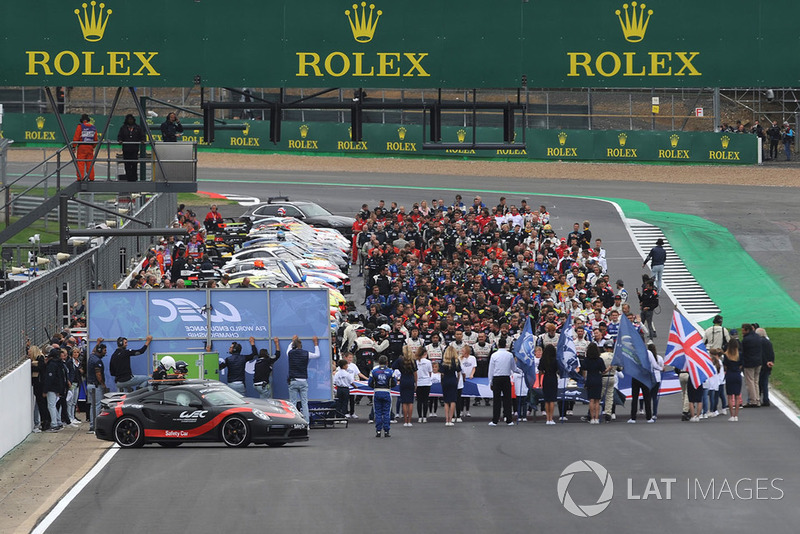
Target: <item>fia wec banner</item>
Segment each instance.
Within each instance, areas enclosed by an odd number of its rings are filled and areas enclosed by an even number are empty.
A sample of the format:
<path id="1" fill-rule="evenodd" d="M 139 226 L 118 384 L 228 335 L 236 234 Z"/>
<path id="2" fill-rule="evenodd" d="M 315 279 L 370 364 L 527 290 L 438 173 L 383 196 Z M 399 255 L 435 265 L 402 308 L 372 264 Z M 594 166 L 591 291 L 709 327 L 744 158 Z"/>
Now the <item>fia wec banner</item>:
<path id="1" fill-rule="evenodd" d="M 227 382 L 226 370 L 220 371 L 215 353 L 219 352 L 219 360 L 226 358 L 232 341 L 241 342 L 245 356 L 251 352 L 249 337 L 255 338 L 256 350 L 265 349 L 274 353 L 272 338 L 279 337 L 282 355 L 275 364 L 272 377 L 274 397 L 288 398 L 288 366 L 286 351 L 294 335 L 300 336 L 305 347 L 311 347 L 313 335 L 319 338 L 321 357 L 309 362 L 309 400 L 330 400 L 332 396 L 329 307 L 327 289 L 233 289 L 89 291 L 87 302 L 87 321 L 90 350 L 94 348 L 97 338 L 103 337 L 108 348 L 106 367 L 108 384 L 115 384 L 108 372 L 110 357 L 116 347 L 116 338 L 123 337 L 129 338 L 129 349 L 134 350 L 144 345 L 147 335 L 154 337 L 147 353 L 130 358 L 134 375 L 150 375 L 161 354 L 190 353 L 199 355 L 189 362 L 190 374 Z M 246 367 L 245 381 L 249 396 L 258 397 L 253 386 L 254 359 Z"/>

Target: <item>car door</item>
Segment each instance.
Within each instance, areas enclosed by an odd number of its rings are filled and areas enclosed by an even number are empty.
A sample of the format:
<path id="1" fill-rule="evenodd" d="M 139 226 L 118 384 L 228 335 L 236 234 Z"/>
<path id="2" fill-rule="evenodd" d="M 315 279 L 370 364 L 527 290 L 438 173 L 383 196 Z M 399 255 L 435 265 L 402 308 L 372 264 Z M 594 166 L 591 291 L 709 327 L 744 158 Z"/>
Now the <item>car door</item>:
<path id="1" fill-rule="evenodd" d="M 211 428 L 210 422 L 213 418 L 211 411 L 206 408 L 201 398 L 192 390 L 188 388 L 173 387 L 163 391 L 163 402 L 160 407 L 159 412 L 160 427 L 164 431 L 162 437 L 183 440 L 189 439 L 200 440 L 207 439 L 206 435 Z"/>

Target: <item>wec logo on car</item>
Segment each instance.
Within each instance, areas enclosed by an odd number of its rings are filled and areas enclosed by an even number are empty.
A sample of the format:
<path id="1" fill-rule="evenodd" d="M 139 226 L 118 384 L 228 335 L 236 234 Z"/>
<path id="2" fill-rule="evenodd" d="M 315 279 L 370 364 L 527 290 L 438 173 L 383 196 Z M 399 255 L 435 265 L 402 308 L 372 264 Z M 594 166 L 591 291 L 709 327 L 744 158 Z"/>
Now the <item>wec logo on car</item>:
<path id="1" fill-rule="evenodd" d="M 158 319 L 164 322 L 172 322 L 179 318 L 184 322 L 207 322 L 206 314 L 210 308 L 204 305 L 202 307 L 188 299 L 184 298 L 174 298 L 170 299 L 154 299 L 149 303 L 153 306 L 158 306 L 166 309 L 166 315 L 157 315 Z M 241 322 L 242 318 L 237 308 L 228 302 L 220 301 L 217 306 L 226 310 L 212 309 L 210 317 L 212 323 L 229 322 Z"/>
<path id="2" fill-rule="evenodd" d="M 204 418 L 208 411 L 204 410 L 197 410 L 192 412 L 184 411 L 178 416 L 182 419 L 189 419 Z"/>

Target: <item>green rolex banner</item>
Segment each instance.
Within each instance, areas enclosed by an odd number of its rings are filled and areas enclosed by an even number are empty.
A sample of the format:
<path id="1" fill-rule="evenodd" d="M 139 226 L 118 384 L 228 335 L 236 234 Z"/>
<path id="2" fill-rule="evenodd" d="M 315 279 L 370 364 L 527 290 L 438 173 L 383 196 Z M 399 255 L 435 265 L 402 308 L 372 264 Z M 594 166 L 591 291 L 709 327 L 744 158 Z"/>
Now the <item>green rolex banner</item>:
<path id="1" fill-rule="evenodd" d="M 0 20 L 0 86 L 89 86 L 186 87 L 196 85 L 229 87 L 505 88 L 522 86 L 525 79 L 531 87 L 796 87 L 800 79 L 800 42 L 794 38 L 800 7 L 798 2 L 773 3 L 738 0 L 673 1 L 569 0 L 422 1 L 284 0 L 135 0 L 38 0 L 34 2 L 5 2 Z"/>

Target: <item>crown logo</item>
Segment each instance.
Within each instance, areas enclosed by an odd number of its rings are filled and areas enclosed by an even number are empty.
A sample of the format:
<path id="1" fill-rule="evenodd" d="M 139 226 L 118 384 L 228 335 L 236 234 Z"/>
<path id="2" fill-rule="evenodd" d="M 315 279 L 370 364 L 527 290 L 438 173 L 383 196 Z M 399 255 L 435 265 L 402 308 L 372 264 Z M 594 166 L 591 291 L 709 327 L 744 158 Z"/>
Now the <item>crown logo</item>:
<path id="1" fill-rule="evenodd" d="M 250 128 L 250 124 L 249 122 L 245 124 L 245 126 L 242 131 L 243 135 L 246 136 L 249 134 Z"/>
<path id="2" fill-rule="evenodd" d="M 352 140 L 352 126 L 348 127 L 348 134 L 350 139 Z"/>
<path id="3" fill-rule="evenodd" d="M 306 138 L 308 134 L 309 128 L 306 124 L 304 124 L 299 127 L 300 134 L 302 139 Z"/>
<path id="4" fill-rule="evenodd" d="M 721 144 L 723 149 L 727 149 L 729 145 L 730 139 L 727 135 L 721 137 Z"/>
<path id="5" fill-rule="evenodd" d="M 645 11 L 646 5 L 641 3 L 638 15 L 636 10 L 637 6 L 637 1 L 631 3 L 631 12 L 627 11 L 629 7 L 627 3 L 622 6 L 625 12 L 625 16 L 624 21 L 620 10 L 616 10 L 615 13 L 618 17 L 622 28 L 623 34 L 626 40 L 633 43 L 641 42 L 644 38 L 650 18 L 653 13 L 652 9 L 647 11 L 647 17 L 645 20 Z"/>
<path id="6" fill-rule="evenodd" d="M 678 144 L 680 137 L 676 134 L 674 134 L 670 136 L 670 144 L 672 148 L 676 148 Z"/>
<path id="7" fill-rule="evenodd" d="M 105 13 L 105 18 L 103 11 L 106 8 L 104 3 L 99 3 L 99 10 L 95 10 L 97 2 L 93 0 L 90 4 L 91 6 L 91 17 L 89 14 L 86 3 L 82 3 L 83 13 L 83 19 L 78 8 L 73 11 L 78 17 L 78 18 L 85 41 L 94 42 L 100 41 L 103 37 L 108 20 L 113 11 L 109 8 Z"/>
<path id="8" fill-rule="evenodd" d="M 352 17 L 350 10 L 345 10 L 345 14 L 348 18 L 353 36 L 356 41 L 360 43 L 366 43 L 372 40 L 379 18 L 382 14 L 382 10 L 374 11 L 375 5 L 370 3 L 369 7 L 370 9 L 368 17 L 366 11 L 367 2 L 361 2 L 361 15 L 359 19 L 358 7 L 357 3 L 352 5 L 353 10 Z M 376 15 L 373 20 L 374 13 Z"/>
<path id="9" fill-rule="evenodd" d="M 200 132 L 201 131 L 196 129 L 192 132 L 196 135 L 198 135 Z M 195 121 L 191 124 L 202 124 L 198 121 Z M 149 123 L 147 124 L 151 124 L 153 123 Z"/>
<path id="10" fill-rule="evenodd" d="M 407 132 L 407 130 L 406 128 L 401 126 L 397 131 L 398 133 L 399 140 L 402 141 L 404 140 Z"/>
<path id="11" fill-rule="evenodd" d="M 626 145 L 627 139 L 627 134 L 623 133 L 620 133 L 618 136 L 619 144 L 622 148 L 623 147 Z"/>
<path id="12" fill-rule="evenodd" d="M 46 119 L 42 116 L 38 116 L 35 120 L 37 128 L 40 130 L 42 130 L 45 124 Z"/>
<path id="13" fill-rule="evenodd" d="M 559 144 L 560 146 L 564 146 L 566 142 L 568 135 L 563 131 L 558 133 L 558 138 Z"/>
<path id="14" fill-rule="evenodd" d="M 462 129 L 460 129 L 455 133 L 457 134 L 457 138 L 459 143 L 463 143 L 465 141 L 466 135 L 466 130 Z"/>

